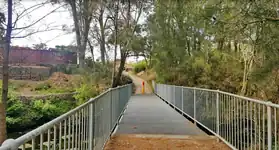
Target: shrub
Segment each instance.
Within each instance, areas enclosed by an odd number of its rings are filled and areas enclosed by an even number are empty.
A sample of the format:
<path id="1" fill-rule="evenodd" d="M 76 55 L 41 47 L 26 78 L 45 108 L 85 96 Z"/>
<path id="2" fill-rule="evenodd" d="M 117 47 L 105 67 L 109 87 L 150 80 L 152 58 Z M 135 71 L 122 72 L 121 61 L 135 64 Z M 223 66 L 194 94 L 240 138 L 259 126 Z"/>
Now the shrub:
<path id="1" fill-rule="evenodd" d="M 138 63 L 134 65 L 134 72 L 137 73 L 142 72 L 140 71 L 145 71 L 147 67 L 147 65 L 145 61 L 140 61 L 142 62 L 138 62 Z"/>
<path id="2" fill-rule="evenodd" d="M 78 94 L 74 95 L 74 97 L 77 101 L 78 106 L 79 105 L 85 102 L 91 98 L 97 96 L 99 94 L 98 81 L 99 83 L 101 79 L 99 78 L 100 76 L 96 74 L 92 74 L 87 72 L 84 72 L 80 85 L 77 89 L 76 87 L 76 93 Z"/>
<path id="3" fill-rule="evenodd" d="M 29 103 L 25 103 L 19 100 L 16 96 L 11 95 L 9 96 L 7 111 L 7 126 L 8 132 L 11 131 L 13 132 L 18 131 L 22 131 L 41 125 L 46 122 L 51 120 L 74 108 L 76 106 L 75 101 L 57 99 L 51 98 L 47 100 L 34 100 Z"/>
<path id="4" fill-rule="evenodd" d="M 77 94 L 73 96 L 75 97 L 74 98 L 78 101 L 77 104 L 78 105 L 82 104 L 91 98 L 97 96 L 99 92 L 95 89 L 97 88 L 92 85 L 88 84 L 82 84 L 81 87 L 76 89 Z"/>

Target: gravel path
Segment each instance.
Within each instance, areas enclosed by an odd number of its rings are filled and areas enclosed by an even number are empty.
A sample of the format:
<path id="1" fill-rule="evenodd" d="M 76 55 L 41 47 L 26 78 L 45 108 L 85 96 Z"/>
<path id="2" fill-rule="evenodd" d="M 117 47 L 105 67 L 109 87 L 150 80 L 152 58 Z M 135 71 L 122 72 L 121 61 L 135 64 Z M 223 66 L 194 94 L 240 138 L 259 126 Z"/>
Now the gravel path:
<path id="1" fill-rule="evenodd" d="M 135 75 L 134 74 L 123 71 L 123 75 L 130 77 L 133 81 L 134 84 L 136 88 L 135 94 L 142 94 L 142 82 L 145 82 L 145 94 L 150 94 L 152 93 L 152 89 L 148 83 L 144 80 Z"/>

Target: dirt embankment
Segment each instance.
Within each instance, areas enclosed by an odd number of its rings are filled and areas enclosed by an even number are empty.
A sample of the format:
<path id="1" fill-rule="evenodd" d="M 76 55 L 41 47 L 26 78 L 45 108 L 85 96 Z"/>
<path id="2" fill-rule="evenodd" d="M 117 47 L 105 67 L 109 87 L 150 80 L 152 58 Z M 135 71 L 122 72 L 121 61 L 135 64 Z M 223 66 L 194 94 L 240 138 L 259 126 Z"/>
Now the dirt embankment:
<path id="1" fill-rule="evenodd" d="M 231 150 L 226 145 L 220 142 L 218 142 L 216 138 L 207 136 L 203 137 L 188 136 L 179 137 L 157 136 L 156 135 L 153 137 L 149 135 L 145 136 L 146 135 L 118 135 L 113 137 L 112 137 L 110 141 L 106 144 L 106 146 L 104 150 Z"/>
<path id="2" fill-rule="evenodd" d="M 131 78 L 136 88 L 135 94 L 142 94 L 142 82 L 146 83 L 145 84 L 145 94 L 150 94 L 152 93 L 152 89 L 150 85 L 143 79 L 131 73 L 125 72 L 123 72 L 123 75 L 127 76 Z"/>

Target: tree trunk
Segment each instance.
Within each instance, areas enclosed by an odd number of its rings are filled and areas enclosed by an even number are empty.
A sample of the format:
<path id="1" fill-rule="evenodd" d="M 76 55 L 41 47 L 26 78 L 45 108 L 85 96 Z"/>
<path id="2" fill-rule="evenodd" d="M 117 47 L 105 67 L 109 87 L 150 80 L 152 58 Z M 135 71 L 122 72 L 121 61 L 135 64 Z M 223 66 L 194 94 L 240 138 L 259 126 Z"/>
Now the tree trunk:
<path id="1" fill-rule="evenodd" d="M 84 68 L 84 59 L 83 55 L 85 54 L 82 53 L 81 34 L 80 30 L 78 17 L 76 7 L 76 0 L 71 0 L 69 1 L 72 11 L 73 15 L 73 19 L 75 28 L 76 36 L 77 47 L 78 53 L 77 51 L 79 62 L 79 66 L 82 68 Z"/>
<path id="2" fill-rule="evenodd" d="M 121 57 L 120 64 L 117 74 L 114 80 L 113 81 L 113 87 L 112 85 L 113 88 L 118 86 L 120 83 L 121 76 L 125 66 L 126 59 L 126 55 L 122 53 L 121 52 Z"/>
<path id="3" fill-rule="evenodd" d="M 190 43 L 187 39 L 187 51 L 189 56 L 191 56 L 191 48 Z"/>
<path id="4" fill-rule="evenodd" d="M 231 47 L 231 42 L 232 41 L 228 40 L 228 52 L 231 52 L 232 47 L 231 49 L 232 45 Z"/>
<path id="5" fill-rule="evenodd" d="M 244 65 L 243 77 L 242 82 L 241 95 L 245 95 L 246 91 L 247 83 L 247 74 L 248 70 L 247 63 L 245 60 Z"/>
<path id="6" fill-rule="evenodd" d="M 201 43 L 199 39 L 197 42 L 197 50 L 200 51 L 201 51 Z"/>
<path id="7" fill-rule="evenodd" d="M 197 51 L 196 46 L 197 46 L 196 35 L 194 34 L 193 47 L 194 52 L 196 52 Z"/>
<path id="8" fill-rule="evenodd" d="M 80 59 L 82 62 L 81 68 L 84 68 L 85 66 L 85 53 L 88 41 L 88 36 L 90 25 L 91 19 L 88 19 L 88 17 L 85 21 L 85 26 L 83 36 L 83 41 L 81 46 L 81 50 L 80 50 L 81 52 Z"/>
<path id="9" fill-rule="evenodd" d="M 238 45 L 237 41 L 234 41 L 234 49 L 236 53 L 238 50 Z"/>
<path id="10" fill-rule="evenodd" d="M 88 45 L 89 45 L 92 57 L 92 66 L 93 64 L 92 68 L 93 66 L 93 70 L 95 73 L 95 63 L 94 52 L 94 48 L 91 43 L 92 42 L 88 41 Z"/>
<path id="11" fill-rule="evenodd" d="M 104 33 L 105 31 L 103 19 L 103 15 L 104 11 L 102 9 L 99 17 L 100 32 L 102 33 L 100 33 L 101 39 L 100 45 L 101 55 L 101 60 L 104 65 L 105 63 L 105 56 L 106 50 L 105 43 L 106 45 L 105 37 L 105 33 Z"/>
<path id="12" fill-rule="evenodd" d="M 1 102 L 0 104 L 0 145 L 5 141 L 6 137 L 6 117 L 5 108 L 3 104 Z"/>
<path id="13" fill-rule="evenodd" d="M 119 0 L 117 0 L 116 8 L 115 12 L 114 21 L 115 34 L 114 41 L 114 60 L 113 64 L 112 77 L 111 87 L 114 87 L 115 78 L 116 66 L 117 52 L 118 36 L 118 21 L 119 5 Z"/>
<path id="14" fill-rule="evenodd" d="M 3 79 L 2 90 L 2 100 L 0 104 L 0 145 L 5 140 L 7 136 L 6 133 L 6 105 L 8 98 L 8 88 L 9 70 L 9 55 L 11 38 L 12 26 L 12 11 L 13 5 L 12 7 L 13 2 L 12 0 L 8 0 L 8 19 L 6 36 L 6 40 L 3 58 L 3 74 L 2 81 Z"/>
<path id="15" fill-rule="evenodd" d="M 218 42 L 217 49 L 219 50 L 223 50 L 224 48 L 224 43 L 225 39 L 223 37 L 219 39 Z"/>
<path id="16" fill-rule="evenodd" d="M 249 78 L 248 80 L 248 78 L 251 72 L 253 64 L 253 58 L 251 58 L 249 59 L 245 61 L 244 62 L 243 80 L 242 83 L 241 95 L 244 95 L 245 96 L 247 92 L 247 87 Z"/>

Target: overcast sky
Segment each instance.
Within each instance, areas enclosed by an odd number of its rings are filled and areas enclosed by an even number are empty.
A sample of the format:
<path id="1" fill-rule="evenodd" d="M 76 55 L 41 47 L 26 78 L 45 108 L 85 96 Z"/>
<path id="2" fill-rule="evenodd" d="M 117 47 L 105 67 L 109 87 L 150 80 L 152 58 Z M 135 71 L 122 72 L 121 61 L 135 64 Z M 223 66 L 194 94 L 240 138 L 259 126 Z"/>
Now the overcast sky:
<path id="1" fill-rule="evenodd" d="M 54 47 L 57 45 L 70 45 L 75 44 L 75 34 L 72 32 L 70 33 L 66 31 L 62 31 L 62 26 L 66 25 L 68 29 L 73 29 L 73 20 L 70 13 L 66 7 L 60 7 L 56 12 L 52 13 L 36 24 L 26 30 L 13 30 L 13 36 L 18 37 L 24 36 L 35 31 L 43 31 L 48 28 L 49 29 L 57 29 L 53 31 L 42 32 L 23 38 L 12 38 L 12 45 L 25 46 L 33 47 L 33 44 L 46 43 L 50 47 Z M 45 4 L 44 6 L 31 12 L 33 13 L 26 13 L 22 18 L 18 20 L 16 24 L 16 28 L 24 27 L 31 24 L 60 6 L 61 5 Z M 22 13 L 24 9 L 27 9 L 35 5 L 47 1 L 45 0 L 22 0 L 19 4 L 15 5 L 13 19 L 15 21 L 17 14 Z M 3 0 L 0 0 L 0 8 L 2 12 L 7 12 L 6 7 L 6 3 L 3 2 Z M 94 53 L 96 58 L 100 57 L 99 50 L 95 50 Z M 109 54 L 112 59 L 113 54 L 112 52 Z M 87 56 L 91 54 L 88 51 Z M 140 20 L 143 21 L 143 19 Z M 31 10 L 33 9 L 28 9 Z"/>
<path id="2" fill-rule="evenodd" d="M 55 12 L 49 15 L 45 18 L 30 28 L 26 31 L 18 30 L 13 31 L 14 36 L 18 37 L 23 36 L 33 31 L 42 31 L 46 29 L 56 29 L 58 30 L 42 32 L 33 35 L 26 38 L 15 38 L 11 41 L 13 45 L 26 46 L 31 46 L 34 44 L 42 43 L 46 43 L 48 46 L 53 47 L 56 45 L 69 45 L 75 42 L 74 37 L 74 33 L 64 35 L 68 32 L 59 31 L 58 29 L 62 29 L 62 25 L 72 26 L 73 22 L 70 14 L 68 10 L 62 7 Z M 40 8 L 35 10 L 31 13 L 27 13 L 16 23 L 17 27 L 23 27 L 33 23 L 45 15 L 60 6 L 58 5 L 46 4 Z M 16 5 L 15 12 L 19 14 L 25 9 L 27 9 L 37 4 L 44 2 L 43 0 L 39 0 L 35 1 L 31 0 L 22 0 L 20 4 Z M 14 21 L 16 18 L 16 13 L 13 17 Z M 17 33 L 22 32 L 19 34 Z"/>

